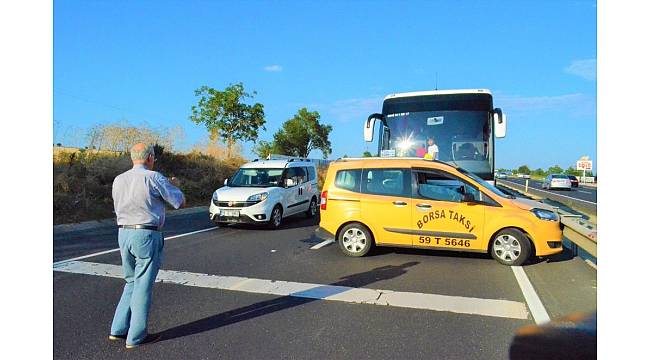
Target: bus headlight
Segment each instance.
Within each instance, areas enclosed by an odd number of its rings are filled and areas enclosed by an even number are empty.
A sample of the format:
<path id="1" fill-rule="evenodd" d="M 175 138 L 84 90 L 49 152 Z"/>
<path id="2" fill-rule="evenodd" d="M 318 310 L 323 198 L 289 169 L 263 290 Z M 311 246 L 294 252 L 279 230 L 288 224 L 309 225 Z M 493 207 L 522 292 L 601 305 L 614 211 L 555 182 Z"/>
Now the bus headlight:
<path id="1" fill-rule="evenodd" d="M 535 208 L 530 210 L 534 215 L 540 219 L 550 221 L 558 221 L 559 219 L 558 215 L 555 212 L 547 210 Z"/>

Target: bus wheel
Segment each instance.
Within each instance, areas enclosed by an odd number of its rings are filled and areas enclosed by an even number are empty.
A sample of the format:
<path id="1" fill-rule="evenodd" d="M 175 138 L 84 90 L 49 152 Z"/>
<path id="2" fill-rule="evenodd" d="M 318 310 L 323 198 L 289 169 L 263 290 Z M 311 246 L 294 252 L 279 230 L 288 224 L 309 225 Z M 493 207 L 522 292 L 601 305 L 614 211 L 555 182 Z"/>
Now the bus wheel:
<path id="1" fill-rule="evenodd" d="M 491 256 L 501 264 L 512 266 L 518 266 L 523 264 L 529 257 L 531 250 L 530 242 L 526 235 L 518 229 L 510 228 L 502 230 L 496 235 L 491 247 Z"/>
<path id="2" fill-rule="evenodd" d="M 340 248 L 345 255 L 356 257 L 360 257 L 366 255 L 372 247 L 373 239 L 371 232 L 363 225 L 359 223 L 352 223 L 347 225 L 340 231 L 337 239 Z"/>

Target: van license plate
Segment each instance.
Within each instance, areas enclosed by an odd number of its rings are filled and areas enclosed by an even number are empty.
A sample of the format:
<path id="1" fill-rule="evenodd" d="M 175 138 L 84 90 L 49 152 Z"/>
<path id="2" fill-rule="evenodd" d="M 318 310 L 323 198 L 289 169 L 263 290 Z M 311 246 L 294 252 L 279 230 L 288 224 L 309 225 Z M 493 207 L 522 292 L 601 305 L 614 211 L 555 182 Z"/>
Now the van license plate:
<path id="1" fill-rule="evenodd" d="M 239 217 L 240 212 L 238 211 L 240 210 L 222 210 L 222 215 L 226 217 Z"/>

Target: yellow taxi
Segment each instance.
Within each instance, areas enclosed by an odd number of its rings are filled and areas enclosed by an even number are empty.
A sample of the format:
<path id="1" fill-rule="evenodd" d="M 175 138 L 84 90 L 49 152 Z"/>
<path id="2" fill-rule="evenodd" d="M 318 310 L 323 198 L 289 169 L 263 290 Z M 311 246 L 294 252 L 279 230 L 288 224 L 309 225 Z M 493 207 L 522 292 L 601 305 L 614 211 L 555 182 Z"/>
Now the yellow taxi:
<path id="1" fill-rule="evenodd" d="M 334 237 L 343 253 L 350 256 L 363 256 L 374 246 L 406 247 L 489 253 L 499 262 L 506 265 L 522 265 L 531 255 L 545 256 L 562 252 L 562 233 L 557 212 L 551 207 L 545 204 L 504 194 L 497 188 L 471 173 L 442 162 L 415 158 L 363 158 L 359 159 L 340 159 L 330 164 L 321 194 L 320 229 Z"/>

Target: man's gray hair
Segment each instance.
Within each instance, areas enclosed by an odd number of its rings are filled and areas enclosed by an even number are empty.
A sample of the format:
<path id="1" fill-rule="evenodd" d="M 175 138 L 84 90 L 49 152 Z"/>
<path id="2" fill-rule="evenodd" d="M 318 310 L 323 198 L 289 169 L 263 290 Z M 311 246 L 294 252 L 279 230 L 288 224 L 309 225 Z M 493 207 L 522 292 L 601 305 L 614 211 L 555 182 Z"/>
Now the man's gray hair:
<path id="1" fill-rule="evenodd" d="M 155 156 L 154 149 L 152 145 L 148 145 L 139 151 L 138 152 L 135 148 L 134 150 L 135 146 L 131 148 L 130 156 L 133 161 L 146 161 L 149 155 Z"/>

